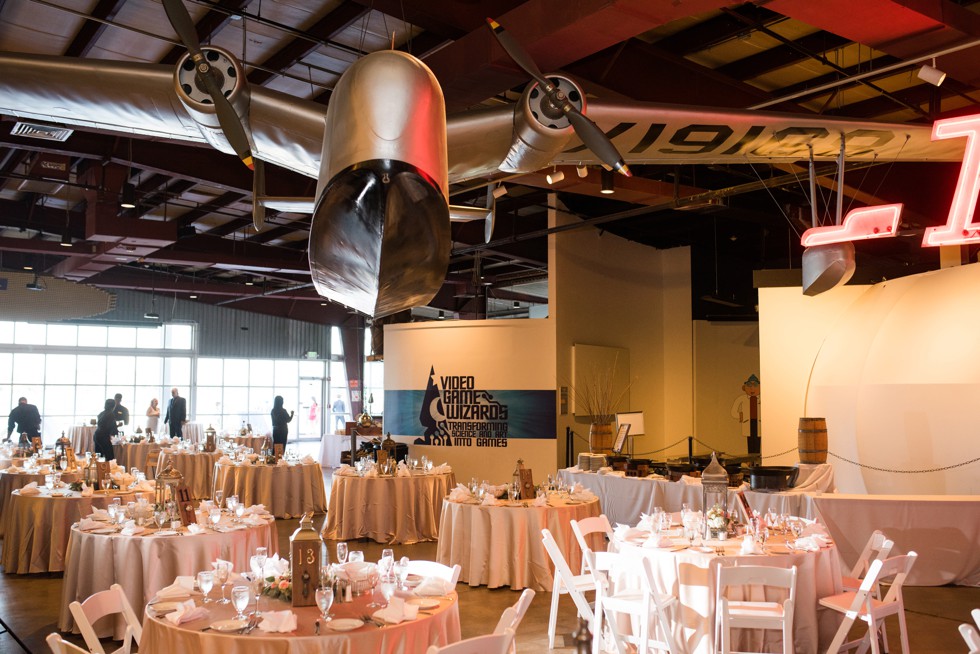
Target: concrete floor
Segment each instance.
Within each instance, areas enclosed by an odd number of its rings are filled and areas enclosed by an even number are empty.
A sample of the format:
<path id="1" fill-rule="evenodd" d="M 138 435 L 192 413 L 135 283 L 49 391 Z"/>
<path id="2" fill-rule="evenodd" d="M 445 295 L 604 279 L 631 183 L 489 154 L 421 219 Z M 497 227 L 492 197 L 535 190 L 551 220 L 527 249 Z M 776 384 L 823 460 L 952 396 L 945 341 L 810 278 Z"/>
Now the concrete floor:
<path id="1" fill-rule="evenodd" d="M 907 587 L 904 592 L 911 652 L 919 654 L 944 654 L 968 652 L 957 628 L 960 623 L 970 621 L 970 610 L 980 606 L 980 588 L 947 586 L 943 587 Z M 30 652 L 44 653 L 49 651 L 44 641 L 46 635 L 57 629 L 62 583 L 61 575 L 16 575 L 0 574 L 0 617 L 27 646 Z M 502 611 L 517 600 L 520 593 L 507 589 L 472 588 L 461 583 L 458 588 L 462 633 L 463 638 L 489 633 L 495 625 Z M 547 628 L 551 597 L 549 592 L 537 594 L 517 634 L 518 652 L 547 652 Z M 577 628 L 573 603 L 566 597 L 561 599 L 555 652 L 575 652 L 569 635 Z M 394 546 L 396 557 L 407 556 L 413 559 L 435 559 L 436 543 L 422 543 L 409 546 Z M 277 524 L 281 552 L 288 552 L 288 537 L 298 527 L 298 520 L 280 520 Z M 357 541 L 358 548 L 364 551 L 367 560 L 378 560 L 384 546 L 367 540 Z M 0 636 L 0 654 L 14 653 L 20 650 L 8 633 Z M 889 619 L 889 639 L 893 652 L 900 651 L 896 619 Z M 80 636 L 71 636 L 70 640 L 83 645 Z M 315 522 L 319 528 L 324 516 L 317 516 Z"/>

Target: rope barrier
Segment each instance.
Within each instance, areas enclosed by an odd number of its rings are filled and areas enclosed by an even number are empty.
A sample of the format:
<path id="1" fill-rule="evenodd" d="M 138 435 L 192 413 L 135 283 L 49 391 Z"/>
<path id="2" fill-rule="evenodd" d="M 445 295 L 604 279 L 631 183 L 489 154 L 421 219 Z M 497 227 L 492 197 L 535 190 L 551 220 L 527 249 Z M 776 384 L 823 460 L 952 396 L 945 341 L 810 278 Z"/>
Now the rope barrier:
<path id="1" fill-rule="evenodd" d="M 863 468 L 881 472 L 904 474 L 914 474 L 931 473 L 949 470 L 965 466 L 980 461 L 980 457 L 960 463 L 946 466 L 927 469 L 913 470 L 906 470 L 892 469 L 868 465 L 853 461 L 832 452 L 828 452 L 829 455 L 844 462 Z"/>
<path id="2" fill-rule="evenodd" d="M 660 449 L 647 452 L 635 453 L 634 456 L 640 456 L 653 454 L 657 453 L 662 452 L 671 448 L 686 441 L 688 437 L 685 437 L 672 444 Z"/>

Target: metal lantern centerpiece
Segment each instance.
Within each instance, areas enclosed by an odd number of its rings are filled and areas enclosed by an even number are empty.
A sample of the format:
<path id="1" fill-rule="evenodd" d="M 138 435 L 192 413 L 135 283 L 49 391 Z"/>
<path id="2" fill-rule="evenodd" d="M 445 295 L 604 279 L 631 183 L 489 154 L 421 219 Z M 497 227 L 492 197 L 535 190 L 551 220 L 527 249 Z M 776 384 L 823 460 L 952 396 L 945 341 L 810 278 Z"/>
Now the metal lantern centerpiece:
<path id="1" fill-rule="evenodd" d="M 71 448 L 72 446 L 70 439 L 66 437 L 63 431 L 61 436 L 55 443 L 55 463 L 58 464 L 62 460 L 67 458 L 67 449 Z"/>
<path id="2" fill-rule="evenodd" d="M 290 537 L 290 560 L 293 589 L 292 596 L 292 605 L 296 607 L 316 605 L 315 592 L 319 582 L 319 572 L 324 549 L 321 535 L 313 528 L 312 513 L 303 513 L 299 526 Z"/>
<path id="3" fill-rule="evenodd" d="M 728 526 L 728 473 L 719 463 L 713 452 L 711 461 L 701 474 L 702 494 L 702 507 L 705 513 L 705 539 L 723 540 L 727 538 Z"/>
<path id="4" fill-rule="evenodd" d="M 209 425 L 205 432 L 206 441 L 205 450 L 207 452 L 214 452 L 217 448 L 217 433 L 213 425 Z"/>
<path id="5" fill-rule="evenodd" d="M 155 504 L 168 509 L 172 508 L 169 503 L 176 505 L 179 500 L 178 495 L 178 487 L 183 484 L 183 476 L 178 470 L 174 469 L 172 460 L 168 460 L 165 468 L 156 475 L 155 500 Z M 171 519 L 177 519 L 177 516 L 172 514 Z"/>

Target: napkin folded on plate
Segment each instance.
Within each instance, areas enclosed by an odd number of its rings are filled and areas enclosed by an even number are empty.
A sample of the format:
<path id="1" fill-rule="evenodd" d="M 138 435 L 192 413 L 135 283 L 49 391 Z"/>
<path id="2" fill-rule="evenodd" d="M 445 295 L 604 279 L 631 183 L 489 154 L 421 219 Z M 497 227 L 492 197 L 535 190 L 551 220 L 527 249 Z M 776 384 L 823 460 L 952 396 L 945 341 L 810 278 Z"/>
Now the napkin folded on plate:
<path id="1" fill-rule="evenodd" d="M 144 527 L 136 525 L 135 521 L 131 520 L 125 522 L 123 528 L 120 532 L 121 535 L 131 536 L 139 534 L 145 531 Z"/>
<path id="2" fill-rule="evenodd" d="M 135 486 L 135 491 L 151 492 L 155 492 L 155 480 L 144 480 Z"/>
<path id="3" fill-rule="evenodd" d="M 646 530 L 651 532 L 654 531 L 654 516 L 645 513 L 641 513 L 641 518 L 637 526 L 638 529 Z"/>
<path id="4" fill-rule="evenodd" d="M 266 516 L 271 515 L 264 505 L 265 504 L 255 504 L 245 508 L 245 515 Z"/>
<path id="5" fill-rule="evenodd" d="M 415 594 L 419 596 L 443 596 L 452 591 L 452 586 L 447 580 L 437 577 L 425 577 L 414 590 Z"/>
<path id="6" fill-rule="evenodd" d="M 180 599 L 188 596 L 193 589 L 194 582 L 194 578 L 190 576 L 178 576 L 171 585 L 161 589 L 155 594 L 155 601 L 166 600 Z"/>
<path id="7" fill-rule="evenodd" d="M 649 535 L 649 531 L 639 528 L 630 527 L 629 525 L 622 524 L 618 524 L 614 529 L 614 537 L 618 540 L 622 541 L 633 540 L 640 538 L 645 538 Z"/>
<path id="8" fill-rule="evenodd" d="M 49 465 L 43 465 L 38 468 L 37 473 L 38 474 L 49 474 L 53 471 Z"/>
<path id="9" fill-rule="evenodd" d="M 23 472 L 23 468 L 20 467 L 16 465 L 10 465 L 5 471 L 8 473 L 18 474 Z"/>
<path id="10" fill-rule="evenodd" d="M 135 477 L 128 473 L 124 473 L 120 472 L 111 474 L 112 480 L 121 488 L 127 488 L 135 481 Z"/>
<path id="11" fill-rule="evenodd" d="M 688 475 L 681 475 L 680 482 L 686 485 L 701 485 L 701 479 L 692 477 Z"/>
<path id="12" fill-rule="evenodd" d="M 244 518 L 242 524 L 253 527 L 257 526 L 261 526 L 266 524 L 266 520 L 264 518 L 257 515 L 249 515 Z"/>
<path id="13" fill-rule="evenodd" d="M 305 464 L 313 464 L 317 463 L 315 459 L 309 454 L 308 454 L 302 458 L 300 462 L 300 463 Z"/>
<path id="14" fill-rule="evenodd" d="M 339 468 L 335 470 L 334 474 L 341 476 L 357 476 L 356 470 L 352 467 L 346 464 L 342 464 Z"/>
<path id="15" fill-rule="evenodd" d="M 502 503 L 496 499 L 492 494 L 485 494 L 482 502 L 480 503 L 484 506 L 497 506 Z"/>
<path id="16" fill-rule="evenodd" d="M 291 464 L 284 458 L 280 458 L 276 463 L 276 467 L 285 467 Z"/>
<path id="17" fill-rule="evenodd" d="M 744 535 L 740 550 L 740 555 L 756 555 L 764 553 L 760 546 L 751 535 Z"/>
<path id="18" fill-rule="evenodd" d="M 449 493 L 448 500 L 454 502 L 464 502 L 471 501 L 473 497 L 469 489 L 463 484 L 459 484 Z"/>
<path id="19" fill-rule="evenodd" d="M 164 616 L 165 619 L 175 625 L 200 619 L 207 618 L 210 614 L 208 610 L 203 607 L 196 606 L 194 600 L 189 599 L 181 603 L 180 607 Z"/>
<path id="20" fill-rule="evenodd" d="M 234 564 L 230 561 L 226 561 L 219 558 L 211 563 L 213 569 L 217 570 L 218 565 L 221 563 L 225 563 L 227 566 L 230 575 L 234 570 Z"/>
<path id="21" fill-rule="evenodd" d="M 546 494 L 542 494 L 536 496 L 533 502 L 533 506 L 540 507 L 548 507 L 548 498 Z"/>
<path id="22" fill-rule="evenodd" d="M 576 501 L 583 502 L 588 502 L 596 499 L 596 495 L 591 491 L 585 488 L 584 490 L 573 492 L 570 495 L 571 499 Z"/>
<path id="23" fill-rule="evenodd" d="M 398 477 L 410 477 L 411 473 L 404 461 L 399 461 L 397 468 L 396 473 Z"/>
<path id="24" fill-rule="evenodd" d="M 285 633 L 295 631 L 297 627 L 297 617 L 291 610 L 284 610 L 282 611 L 267 611 L 262 613 L 262 621 L 258 623 L 258 627 L 261 631 L 269 633 Z"/>
<path id="25" fill-rule="evenodd" d="M 802 533 L 802 536 L 818 536 L 827 537 L 827 532 L 825 526 L 816 522 L 814 522 L 805 526 Z"/>
<path id="26" fill-rule="evenodd" d="M 87 531 L 95 529 L 100 529 L 106 527 L 106 523 L 87 518 L 83 518 L 78 524 L 78 529 L 82 531 Z"/>
<path id="27" fill-rule="evenodd" d="M 94 487 L 88 485 L 83 483 L 82 488 L 80 492 L 81 497 L 89 497 L 93 496 L 94 492 Z M 93 509 L 93 515 L 96 515 L 96 511 L 101 511 L 104 516 L 104 519 L 108 520 L 108 514 L 104 510 L 100 509 Z"/>
<path id="28" fill-rule="evenodd" d="M 232 465 L 234 462 L 227 456 L 223 456 L 218 459 L 217 463 L 219 464 L 226 465 Z"/>
<path id="29" fill-rule="evenodd" d="M 20 489 L 20 495 L 36 495 L 40 494 L 40 490 L 38 487 L 37 482 L 31 482 Z"/>
<path id="30" fill-rule="evenodd" d="M 401 598 L 392 596 L 389 601 L 388 605 L 384 608 L 375 612 L 373 617 L 387 624 L 398 624 L 403 621 L 411 621 L 417 618 L 419 607 L 416 605 L 408 604 Z"/>
<path id="31" fill-rule="evenodd" d="M 202 526 L 195 523 L 190 523 L 187 527 L 188 532 L 192 535 L 195 535 L 203 533 L 206 531 L 206 528 Z"/>
<path id="32" fill-rule="evenodd" d="M 367 478 L 374 478 L 378 477 L 378 472 L 376 468 L 377 467 L 372 467 L 364 473 L 364 477 Z"/>
<path id="33" fill-rule="evenodd" d="M 793 543 L 794 549 L 806 551 L 817 551 L 823 547 L 828 547 L 831 543 L 828 539 L 822 536 L 816 534 L 798 539 Z"/>
<path id="34" fill-rule="evenodd" d="M 579 465 L 575 465 L 565 469 L 569 472 L 574 473 L 582 472 L 582 470 Z"/>
<path id="35" fill-rule="evenodd" d="M 670 547 L 674 545 L 673 541 L 666 534 L 662 533 L 661 534 L 651 533 L 648 538 L 644 541 L 643 546 L 649 548 L 663 548 Z"/>
<path id="36" fill-rule="evenodd" d="M 108 514 L 106 510 L 101 508 L 93 508 L 92 513 L 88 516 L 94 520 L 106 521 L 109 519 Z M 85 488 L 83 485 L 83 489 Z"/>
<path id="37" fill-rule="evenodd" d="M 277 577 L 283 575 L 289 568 L 290 563 L 288 558 L 280 558 L 278 554 L 268 557 L 262 570 L 259 569 L 254 556 L 250 558 L 249 567 L 252 572 L 259 574 L 266 578 L 271 577 Z"/>
<path id="38" fill-rule="evenodd" d="M 430 472 L 433 474 L 447 474 L 453 471 L 451 467 L 448 463 L 444 463 L 438 466 L 434 466 Z"/>

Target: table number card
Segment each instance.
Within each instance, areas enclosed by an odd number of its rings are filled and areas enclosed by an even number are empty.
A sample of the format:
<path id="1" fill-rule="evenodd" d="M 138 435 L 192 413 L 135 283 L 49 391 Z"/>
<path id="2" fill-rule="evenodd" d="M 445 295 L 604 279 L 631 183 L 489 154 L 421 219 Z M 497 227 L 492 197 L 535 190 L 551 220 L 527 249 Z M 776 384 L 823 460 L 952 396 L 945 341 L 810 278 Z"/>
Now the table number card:
<path id="1" fill-rule="evenodd" d="M 176 489 L 178 508 L 181 521 L 184 526 L 197 523 L 197 517 L 189 488 L 184 484 L 179 484 Z"/>
<path id="2" fill-rule="evenodd" d="M 379 466 L 385 463 L 388 459 L 388 451 L 383 449 L 376 451 L 377 459 L 377 463 Z"/>
<path id="3" fill-rule="evenodd" d="M 520 499 L 524 500 L 531 499 L 535 499 L 536 494 L 533 481 L 533 475 L 531 469 L 524 468 L 519 471 L 520 481 Z"/>
<path id="4" fill-rule="evenodd" d="M 67 470 L 73 471 L 77 468 L 77 464 L 75 452 L 73 447 L 65 447 L 65 455 L 67 463 Z"/>
<path id="5" fill-rule="evenodd" d="M 38 453 L 42 451 L 43 447 L 42 441 L 41 437 L 32 437 L 31 441 L 34 452 Z"/>
<path id="6" fill-rule="evenodd" d="M 97 477 L 94 483 L 99 485 L 99 490 L 108 491 L 108 487 L 102 488 L 103 480 L 110 477 L 110 462 L 96 462 Z"/>
<path id="7" fill-rule="evenodd" d="M 282 459 L 284 452 L 284 445 L 279 443 L 278 443 L 273 446 L 273 453 L 275 458 L 277 462 Z"/>

